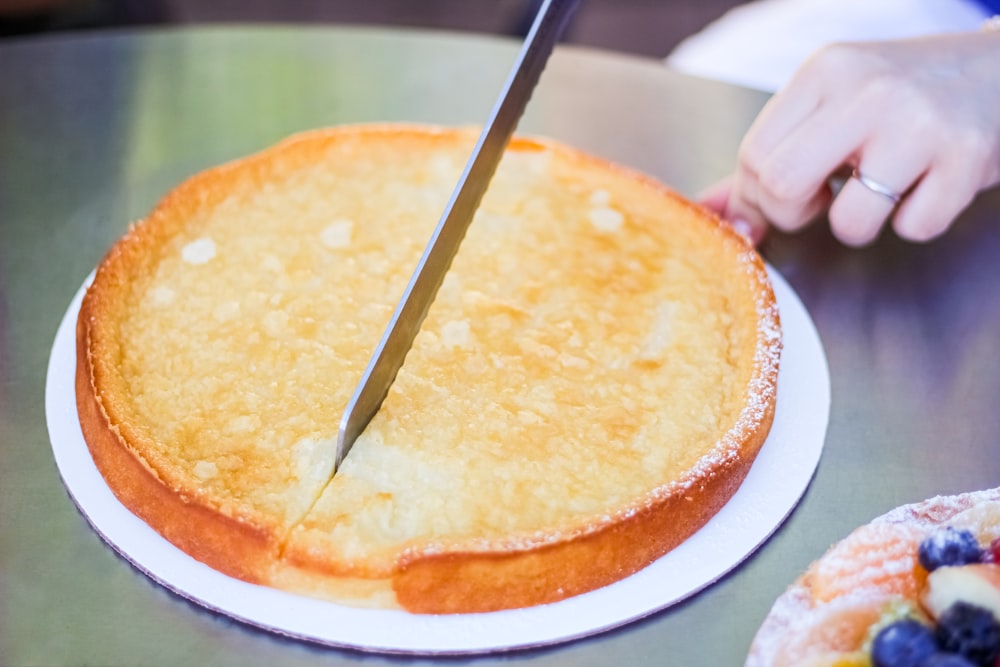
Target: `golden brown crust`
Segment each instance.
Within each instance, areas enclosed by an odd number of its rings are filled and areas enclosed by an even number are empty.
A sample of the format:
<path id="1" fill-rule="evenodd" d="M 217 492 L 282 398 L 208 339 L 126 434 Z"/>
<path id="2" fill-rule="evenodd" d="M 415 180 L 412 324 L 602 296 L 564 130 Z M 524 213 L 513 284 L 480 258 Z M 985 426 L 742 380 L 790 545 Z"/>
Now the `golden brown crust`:
<path id="1" fill-rule="evenodd" d="M 741 391 L 747 405 L 719 442 L 679 479 L 667 481 L 626 506 L 615 509 L 614 519 L 527 542 L 488 541 L 475 544 L 433 541 L 404 550 L 388 578 L 377 566 L 366 572 L 363 562 L 345 569 L 308 541 L 289 549 L 286 540 L 297 523 L 217 496 L 161 448 L 155 447 L 148 429 L 128 408 L 131 388 L 119 367 L 123 356 L 117 328 L 123 302 L 156 268 L 152 258 L 183 229 L 199 227 L 207 212 L 229 196 L 250 197 L 290 171 L 319 160 L 331 143 L 353 135 L 351 128 L 296 137 L 265 152 L 194 176 L 170 193 L 144 222 L 138 224 L 109 252 L 85 298 L 78 322 L 77 402 L 84 434 L 98 467 L 119 500 L 179 548 L 216 569 L 236 577 L 338 599 L 364 590 L 363 596 L 384 600 L 381 589 L 391 587 L 400 606 L 418 613 L 446 613 L 487 611 L 546 603 L 604 586 L 643 568 L 697 531 L 730 499 L 744 479 L 768 433 L 773 419 L 781 338 L 776 304 L 760 257 L 726 225 L 647 178 L 560 147 L 575 160 L 631 178 L 713 228 L 721 261 L 739 261 L 755 300 L 746 314 L 734 303 L 735 316 L 753 318 L 757 324 L 752 377 Z M 430 130 L 410 127 L 381 127 L 355 130 L 389 134 L 420 145 Z M 552 149 L 546 142 L 516 138 L 511 150 L 528 152 Z M 336 584 L 326 590 L 339 575 L 345 583 L 339 596 Z"/>
<path id="2" fill-rule="evenodd" d="M 773 406 L 767 413 L 760 428 L 744 445 L 739 454 L 702 477 L 692 487 L 675 491 L 657 500 L 628 518 L 575 540 L 516 553 L 450 553 L 438 555 L 425 554 L 403 563 L 393 583 L 399 603 L 408 610 L 419 613 L 446 613 L 485 612 L 550 603 L 609 585 L 642 569 L 680 544 L 707 523 L 736 492 L 748 472 L 773 418 Z"/>
<path id="3" fill-rule="evenodd" d="M 198 560 L 230 576 L 254 583 L 262 583 L 266 572 L 278 551 L 272 535 L 251 525 L 220 514 L 216 509 L 165 485 L 112 425 L 95 388 L 88 344 L 89 302 L 85 301 L 77 326 L 77 352 L 76 387 L 77 405 L 82 431 L 96 466 L 119 501 L 173 544 Z"/>

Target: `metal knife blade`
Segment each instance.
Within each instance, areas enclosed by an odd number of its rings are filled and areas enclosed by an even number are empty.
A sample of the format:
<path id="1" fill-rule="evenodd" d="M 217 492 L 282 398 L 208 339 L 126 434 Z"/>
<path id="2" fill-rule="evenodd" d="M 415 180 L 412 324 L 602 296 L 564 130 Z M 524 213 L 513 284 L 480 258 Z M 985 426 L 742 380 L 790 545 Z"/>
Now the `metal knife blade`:
<path id="1" fill-rule="evenodd" d="M 340 421 L 334 469 L 338 470 L 345 456 L 381 406 L 407 354 L 484 194 L 546 64 L 579 0 L 543 0 L 510 74 L 434 232 Z"/>

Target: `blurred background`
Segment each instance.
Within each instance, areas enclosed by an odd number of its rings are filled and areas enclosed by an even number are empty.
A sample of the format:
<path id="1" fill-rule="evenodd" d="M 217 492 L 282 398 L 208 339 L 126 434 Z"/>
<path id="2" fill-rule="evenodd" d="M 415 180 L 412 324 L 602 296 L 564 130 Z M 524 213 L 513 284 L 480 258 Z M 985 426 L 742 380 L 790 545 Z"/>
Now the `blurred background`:
<path id="1" fill-rule="evenodd" d="M 28 37 L 46 32 L 139 26 L 164 26 L 203 23 L 259 22 L 388 25 L 480 32 L 515 36 L 524 34 L 538 4 L 538 0 L 0 0 L 0 38 Z M 675 44 L 739 3 L 735 0 L 583 0 L 565 39 L 569 43 L 654 57 L 664 57 Z"/>

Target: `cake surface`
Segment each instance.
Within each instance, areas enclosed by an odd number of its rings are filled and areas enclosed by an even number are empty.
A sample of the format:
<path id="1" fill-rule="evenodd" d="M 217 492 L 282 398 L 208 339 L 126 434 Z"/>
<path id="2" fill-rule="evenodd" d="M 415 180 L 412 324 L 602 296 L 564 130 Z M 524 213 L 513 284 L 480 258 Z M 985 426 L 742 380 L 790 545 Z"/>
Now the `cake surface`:
<path id="1" fill-rule="evenodd" d="M 901 618 L 913 617 L 931 627 L 940 609 L 934 609 L 933 597 L 945 595 L 953 601 L 963 599 L 965 592 L 946 579 L 966 567 L 976 577 L 984 567 L 995 577 L 996 597 L 1000 601 L 1000 565 L 989 549 L 1000 544 L 1000 488 L 939 497 L 898 507 L 860 527 L 834 545 L 808 568 L 775 602 L 754 639 L 746 663 L 746 667 L 834 667 L 871 666 L 871 647 L 878 630 Z M 929 573 L 920 561 L 921 545 L 941 531 L 968 531 L 983 548 L 982 563 L 951 567 L 940 567 Z M 976 579 L 975 589 L 985 590 L 991 587 Z M 934 589 L 934 576 L 939 578 Z"/>
<path id="2" fill-rule="evenodd" d="M 259 154 L 198 174 L 175 189 L 109 251 L 85 297 L 78 322 L 77 398 L 83 432 L 98 467 L 121 502 L 180 548 L 218 570 L 241 579 L 347 603 L 434 613 L 485 611 L 551 602 L 611 583 L 647 565 L 702 526 L 734 494 L 766 437 L 773 415 L 781 340 L 778 313 L 764 267 L 757 253 L 723 223 L 650 179 L 550 141 L 516 138 L 511 144 L 387 399 L 336 475 L 331 478 L 339 418 L 461 173 L 477 135 L 469 131 L 409 126 L 349 126 L 299 135 Z"/>

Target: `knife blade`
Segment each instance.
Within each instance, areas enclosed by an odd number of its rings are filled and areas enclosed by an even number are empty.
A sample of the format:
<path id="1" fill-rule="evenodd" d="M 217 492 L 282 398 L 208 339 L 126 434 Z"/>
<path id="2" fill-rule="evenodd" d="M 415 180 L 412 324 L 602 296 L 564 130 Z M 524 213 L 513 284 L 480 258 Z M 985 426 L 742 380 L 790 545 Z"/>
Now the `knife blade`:
<path id="1" fill-rule="evenodd" d="M 555 45 L 580 0 L 544 0 L 539 9 L 498 99 L 443 213 L 340 421 L 334 467 L 335 473 L 358 437 L 378 411 L 396 377 L 498 165 Z"/>

